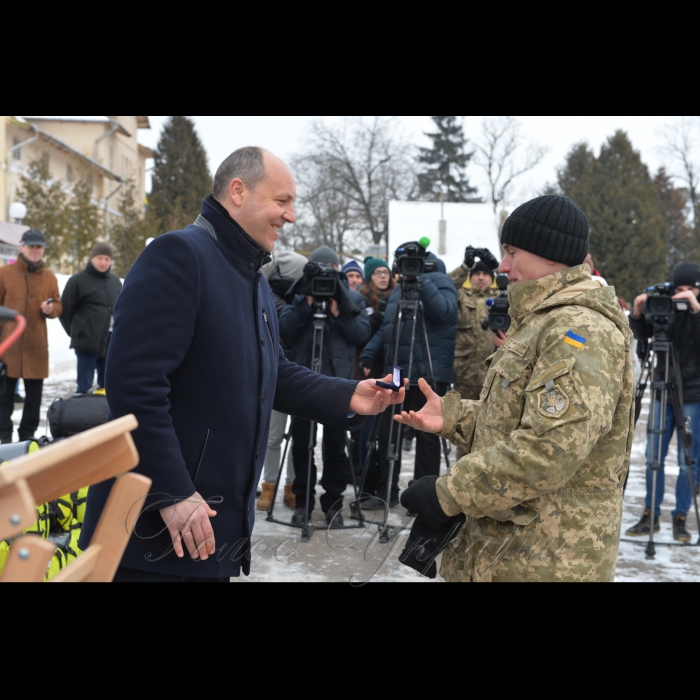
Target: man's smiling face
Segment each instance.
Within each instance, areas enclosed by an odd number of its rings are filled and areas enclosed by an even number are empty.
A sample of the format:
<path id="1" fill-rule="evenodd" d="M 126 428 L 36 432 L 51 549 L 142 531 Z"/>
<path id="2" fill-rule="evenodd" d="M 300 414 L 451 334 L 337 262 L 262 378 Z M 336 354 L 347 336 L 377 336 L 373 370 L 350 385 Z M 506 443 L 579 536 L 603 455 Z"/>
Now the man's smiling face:
<path id="1" fill-rule="evenodd" d="M 296 197 L 296 189 L 293 175 L 285 163 L 271 154 L 265 153 L 264 157 L 266 177 L 252 192 L 242 183 L 238 186 L 239 180 L 233 180 L 231 198 L 237 206 L 234 217 L 250 237 L 268 253 L 273 251 L 284 224 L 296 222 L 294 204 Z"/>

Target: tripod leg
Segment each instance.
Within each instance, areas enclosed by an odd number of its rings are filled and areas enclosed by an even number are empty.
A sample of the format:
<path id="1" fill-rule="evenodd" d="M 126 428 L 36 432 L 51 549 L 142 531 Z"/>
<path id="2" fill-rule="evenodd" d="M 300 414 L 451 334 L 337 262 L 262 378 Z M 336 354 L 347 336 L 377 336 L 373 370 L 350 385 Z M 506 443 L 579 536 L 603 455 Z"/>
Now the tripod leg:
<path id="1" fill-rule="evenodd" d="M 282 456 L 276 481 L 275 488 L 271 505 L 267 512 L 268 512 L 267 521 L 271 523 L 274 519 L 274 512 L 276 500 L 279 491 L 279 487 L 284 466 L 286 464 L 289 447 L 291 443 L 291 426 L 290 428 L 290 432 L 286 433 L 283 439 L 285 443 L 285 445 Z"/>
<path id="2" fill-rule="evenodd" d="M 311 513 L 310 509 L 311 487 L 311 478 L 314 467 L 314 455 L 315 441 L 317 429 L 317 423 L 310 421 L 310 431 L 308 447 L 307 478 L 306 491 L 305 516 L 304 523 L 302 529 L 302 542 L 309 542 L 312 533 L 309 524 Z"/>

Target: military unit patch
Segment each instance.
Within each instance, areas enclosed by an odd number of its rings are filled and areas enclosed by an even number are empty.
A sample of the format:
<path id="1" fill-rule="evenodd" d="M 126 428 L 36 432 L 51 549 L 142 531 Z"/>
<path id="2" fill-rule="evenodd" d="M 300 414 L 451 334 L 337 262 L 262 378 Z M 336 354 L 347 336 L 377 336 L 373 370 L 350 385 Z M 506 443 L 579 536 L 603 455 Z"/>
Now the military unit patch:
<path id="1" fill-rule="evenodd" d="M 566 335 L 563 342 L 569 345 L 578 349 L 582 349 L 587 341 L 587 339 L 574 333 L 571 329 Z"/>
<path id="2" fill-rule="evenodd" d="M 555 383 L 551 381 L 546 384 L 544 389 L 538 394 L 538 408 L 540 412 L 544 417 L 554 419 L 558 418 L 565 414 L 569 407 L 570 403 L 569 399 L 562 389 L 554 384 Z"/>

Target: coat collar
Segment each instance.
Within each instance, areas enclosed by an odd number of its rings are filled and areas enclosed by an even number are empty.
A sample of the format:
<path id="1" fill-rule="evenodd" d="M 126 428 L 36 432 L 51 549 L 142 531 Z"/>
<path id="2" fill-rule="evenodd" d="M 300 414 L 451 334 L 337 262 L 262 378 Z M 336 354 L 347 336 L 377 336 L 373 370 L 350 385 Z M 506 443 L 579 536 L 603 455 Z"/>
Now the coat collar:
<path id="1" fill-rule="evenodd" d="M 258 272 L 263 265 L 271 261 L 269 254 L 255 242 L 229 214 L 221 204 L 214 199 L 213 195 L 209 195 L 203 202 L 202 209 L 202 215 L 212 224 L 216 231 L 219 244 L 238 262 L 254 272 Z"/>
<path id="2" fill-rule="evenodd" d="M 85 271 L 92 276 L 99 278 L 103 278 L 103 279 L 108 277 L 110 273 L 111 267 L 105 273 L 101 272 L 93 265 L 91 261 L 88 261 Z"/>
<path id="3" fill-rule="evenodd" d="M 557 304 L 549 300 L 576 285 L 583 285 L 582 292 L 600 285 L 584 285 L 591 282 L 591 277 L 587 266 L 581 265 L 573 268 L 569 268 L 540 279 L 513 285 L 508 289 L 508 293 L 511 309 L 514 316 L 519 317 Z"/>
<path id="4" fill-rule="evenodd" d="M 23 257 L 18 256 L 14 264 L 16 270 L 22 274 L 26 274 L 30 272 L 27 264 L 22 258 Z M 42 272 L 46 265 L 42 265 L 39 269 L 33 271 L 31 274 L 38 274 Z"/>

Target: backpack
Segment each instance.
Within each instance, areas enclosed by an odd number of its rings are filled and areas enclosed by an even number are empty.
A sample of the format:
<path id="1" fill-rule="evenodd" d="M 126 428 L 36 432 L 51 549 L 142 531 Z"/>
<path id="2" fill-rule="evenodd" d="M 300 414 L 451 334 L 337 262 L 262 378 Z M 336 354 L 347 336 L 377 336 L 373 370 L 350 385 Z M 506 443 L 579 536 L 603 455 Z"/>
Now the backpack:
<path id="1" fill-rule="evenodd" d="M 57 398 L 50 405 L 47 414 L 47 421 L 54 440 L 67 438 L 104 424 L 108 422 L 109 409 L 106 396 L 94 394 L 79 394 L 66 399 Z"/>

